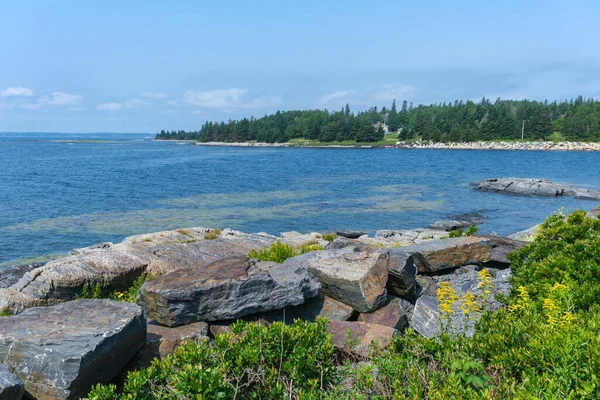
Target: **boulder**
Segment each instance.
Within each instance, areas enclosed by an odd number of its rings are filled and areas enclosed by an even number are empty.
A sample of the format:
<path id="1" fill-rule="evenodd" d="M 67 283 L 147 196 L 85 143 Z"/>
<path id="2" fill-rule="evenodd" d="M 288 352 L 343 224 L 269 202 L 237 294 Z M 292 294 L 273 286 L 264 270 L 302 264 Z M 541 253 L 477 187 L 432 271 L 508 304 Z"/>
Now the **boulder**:
<path id="1" fill-rule="evenodd" d="M 507 258 L 508 253 L 519 250 L 522 247 L 528 244 L 527 242 L 506 237 L 491 235 L 476 235 L 475 237 L 486 239 L 490 241 L 492 246 L 491 255 L 489 262 L 497 267 L 508 267 L 511 263 Z"/>
<path id="2" fill-rule="evenodd" d="M 436 230 L 442 230 L 447 232 L 459 229 L 463 229 L 468 227 L 473 224 L 467 221 L 447 220 L 440 220 L 428 226 L 430 228 Z"/>
<path id="3" fill-rule="evenodd" d="M 368 244 L 382 245 L 385 247 L 397 247 L 398 245 L 403 246 L 421 243 L 426 241 L 439 239 L 449 234 L 443 230 L 418 228 L 411 230 L 383 230 L 377 231 L 374 238 L 360 238 L 361 242 Z"/>
<path id="4" fill-rule="evenodd" d="M 261 318 L 270 321 L 284 321 L 290 325 L 296 319 L 300 319 L 308 321 L 314 321 L 318 316 L 323 317 L 331 321 L 345 321 L 350 319 L 355 316 L 356 312 L 349 306 L 339 301 L 323 295 L 321 295 L 308 299 L 302 305 L 287 307 L 284 309 L 261 314 L 256 314 L 254 319 Z"/>
<path id="5" fill-rule="evenodd" d="M 172 327 L 200 321 L 215 321 L 240 318 L 247 315 L 275 310 L 289 306 L 301 304 L 308 298 L 314 297 L 319 293 L 320 285 L 317 279 L 309 273 L 305 267 L 298 266 L 293 268 L 272 262 L 261 262 L 243 257 L 229 257 L 204 266 L 181 269 L 146 282 L 141 288 L 138 294 L 137 302 L 148 311 L 148 316 L 161 324 Z"/>
<path id="6" fill-rule="evenodd" d="M 412 253 L 405 251 L 404 248 L 394 248 L 389 250 L 389 273 L 387 287 L 389 293 L 399 296 L 410 298 L 414 297 L 416 285 L 416 278 L 418 270 Z"/>
<path id="7" fill-rule="evenodd" d="M 479 286 L 478 274 L 480 267 L 473 265 L 462 267 L 447 275 L 419 276 L 417 280 L 425 285 L 422 289 L 421 295 L 417 300 L 410 321 L 410 326 L 418 333 L 425 337 L 435 337 L 439 332 L 441 324 L 439 319 L 437 290 L 441 282 L 449 282 L 459 299 L 453 305 L 454 312 L 446 324 L 448 330 L 458 333 L 465 333 L 469 338 L 473 333 L 473 328 L 481 314 L 477 312 L 470 312 L 467 319 L 460 308 L 464 294 L 469 292 L 476 296 L 476 303 L 480 309 L 495 310 L 503 305 L 494 298 L 498 294 L 507 295 L 510 290 L 510 285 L 508 281 L 510 277 L 510 269 L 503 269 L 485 268 L 492 274 L 490 293 L 484 300 L 483 292 Z"/>
<path id="8" fill-rule="evenodd" d="M 362 231 L 347 229 L 345 230 L 341 230 L 336 232 L 337 235 L 343 237 L 351 239 L 356 239 L 366 234 Z"/>
<path id="9" fill-rule="evenodd" d="M 587 212 L 586 216 L 590 218 L 600 218 L 600 207 L 591 210 Z"/>
<path id="10" fill-rule="evenodd" d="M 460 237 L 458 238 L 452 238 L 436 240 L 432 240 L 421 243 L 400 248 L 400 250 L 412 256 L 412 261 L 416 266 L 419 273 L 436 273 L 445 269 L 454 268 L 464 265 L 488 262 L 491 258 L 492 254 L 492 248 L 491 241 L 485 238 L 471 237 Z M 402 260 L 399 255 L 398 260 Z"/>
<path id="11" fill-rule="evenodd" d="M 24 393 L 24 386 L 21 380 L 17 377 L 8 371 L 8 369 L 2 364 L 0 364 L 0 400 L 22 400 Z"/>
<path id="12" fill-rule="evenodd" d="M 387 304 L 376 310 L 371 313 L 361 313 L 358 318 L 358 322 L 362 322 L 386 326 L 393 328 L 401 332 L 408 326 L 407 314 L 404 311 L 403 304 L 403 300 L 397 297 L 389 296 Z"/>
<path id="13" fill-rule="evenodd" d="M 147 333 L 146 342 L 138 354 L 137 359 L 137 365 L 141 367 L 149 366 L 152 360 L 156 358 L 163 359 L 174 353 L 175 349 L 185 343 L 186 341 L 207 339 L 208 335 L 208 324 L 205 322 L 199 322 L 173 328 L 163 326 L 158 324 L 154 321 L 150 321 L 147 326 Z"/>
<path id="14" fill-rule="evenodd" d="M 284 232 L 280 233 L 281 242 L 295 247 L 299 247 L 306 244 L 318 244 L 325 247 L 329 242 L 323 239 L 321 233 L 314 232 L 307 234 L 303 234 L 293 231 L 288 232 Z"/>
<path id="15" fill-rule="evenodd" d="M 0 360 L 22 380 L 28 395 L 39 400 L 62 399 L 79 399 L 87 394 L 93 384 L 110 382 L 144 344 L 146 337 L 146 317 L 142 309 L 134 304 L 105 300 L 78 300 L 48 307 L 39 307 L 31 308 L 18 315 L 3 318 L 0 327 Z"/>
<path id="16" fill-rule="evenodd" d="M 522 231 L 516 232 L 507 236 L 510 239 L 518 240 L 524 242 L 528 243 L 533 241 L 534 240 L 538 230 L 539 229 L 541 224 L 539 224 L 532 227 Z"/>
<path id="17" fill-rule="evenodd" d="M 204 239 L 204 234 L 211 230 L 203 228 L 189 228 L 128 237 L 120 244 L 105 243 L 75 250 L 68 256 L 53 260 L 42 266 L 26 272 L 17 282 L 11 281 L 9 287 L 0 288 L 0 309 L 6 306 L 15 313 L 32 306 L 49 305 L 73 299 L 82 289 L 85 284 L 94 285 L 98 284 L 105 290 L 123 290 L 129 287 L 136 277 L 145 272 L 155 275 L 168 273 L 178 269 L 202 266 L 229 256 L 245 256 L 253 249 L 267 247 L 277 238 L 266 234 L 248 234 L 226 229 L 215 239 L 211 240 Z"/>
<path id="18" fill-rule="evenodd" d="M 36 268 L 38 268 L 44 265 L 44 263 L 33 263 L 31 264 L 17 265 L 4 270 L 0 270 L 0 289 L 4 288 L 8 288 L 16 283 L 28 272 Z"/>
<path id="19" fill-rule="evenodd" d="M 325 295 L 350 306 L 355 310 L 361 312 L 370 312 L 384 304 L 387 294 L 386 287 L 388 276 L 388 269 L 389 255 L 387 251 L 366 249 L 359 247 L 352 246 L 341 249 L 324 250 L 309 253 L 288 259 L 283 263 L 287 268 L 296 269 L 306 268 L 312 273 L 317 276 L 322 286 L 322 291 Z"/>
<path id="20" fill-rule="evenodd" d="M 330 321 L 328 327 L 327 332 L 331 334 L 335 348 L 341 351 L 355 354 L 362 357 L 369 357 L 370 353 L 370 346 L 374 343 L 381 348 L 387 347 L 391 341 L 391 339 L 399 333 L 396 329 L 386 326 L 361 322 L 339 321 Z"/>
<path id="21" fill-rule="evenodd" d="M 578 188 L 562 184 L 557 184 L 545 179 L 529 178 L 498 178 L 479 181 L 473 184 L 475 189 L 481 191 L 520 195 L 553 196 L 551 197 L 562 196 L 573 196 L 579 199 L 592 200 L 600 200 L 600 191 Z"/>

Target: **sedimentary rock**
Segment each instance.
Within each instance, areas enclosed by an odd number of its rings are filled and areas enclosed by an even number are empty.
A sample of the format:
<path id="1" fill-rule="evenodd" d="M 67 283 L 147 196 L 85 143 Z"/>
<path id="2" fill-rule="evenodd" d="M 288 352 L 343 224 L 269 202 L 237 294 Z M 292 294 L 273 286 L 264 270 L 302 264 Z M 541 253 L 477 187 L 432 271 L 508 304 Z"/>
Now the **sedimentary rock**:
<path id="1" fill-rule="evenodd" d="M 477 237 L 489 240 L 492 248 L 489 262 L 494 264 L 498 267 L 507 267 L 511 264 L 507 257 L 508 253 L 518 250 L 527 244 L 527 242 L 506 237 L 491 235 L 477 235 L 473 237 Z"/>
<path id="2" fill-rule="evenodd" d="M 375 310 L 384 303 L 387 294 L 386 287 L 388 276 L 388 267 L 389 255 L 387 251 L 366 249 L 359 247 L 352 246 L 341 249 L 327 250 L 313 252 L 289 259 L 284 262 L 284 266 L 294 269 L 305 268 L 317 276 L 322 285 L 322 291 L 326 295 L 350 306 L 355 310 L 361 312 L 369 312 Z"/>
<path id="3" fill-rule="evenodd" d="M 401 245 L 405 245 L 416 244 L 431 240 L 438 239 L 448 235 L 447 231 L 431 229 L 418 228 L 411 230 L 383 230 L 377 231 L 374 238 L 360 238 L 361 242 L 369 244 L 381 244 L 387 247 Z"/>
<path id="4" fill-rule="evenodd" d="M 393 328 L 399 331 L 403 331 L 407 327 L 408 323 L 407 316 L 403 308 L 403 300 L 397 297 L 389 296 L 388 299 L 387 304 L 376 310 L 371 313 L 361 313 L 358 318 L 358 322 L 362 322 L 386 326 Z"/>
<path id="5" fill-rule="evenodd" d="M 331 321 L 328 326 L 327 332 L 332 335 L 332 339 L 335 347 L 343 351 L 353 353 L 365 357 L 369 357 L 369 348 L 373 342 L 381 348 L 385 348 L 390 342 L 392 338 L 398 334 L 397 330 L 387 326 L 360 322 L 340 321 Z"/>
<path id="6" fill-rule="evenodd" d="M 34 263 L 28 264 L 14 266 L 8 269 L 0 271 L 0 289 L 4 288 L 8 288 L 16 283 L 28 272 L 36 268 L 38 268 L 44 265 L 43 263 Z"/>
<path id="7" fill-rule="evenodd" d="M 149 317 L 164 325 L 177 326 L 200 321 L 215 321 L 233 319 L 260 312 L 265 312 L 303 303 L 306 299 L 317 295 L 320 288 L 318 280 L 308 272 L 305 267 L 299 266 L 292 268 L 272 262 L 259 262 L 243 257 L 229 257 L 204 266 L 181 269 L 146 282 L 139 291 L 137 302 L 148 311 Z"/>
<path id="8" fill-rule="evenodd" d="M 334 320 L 345 321 L 351 319 L 356 313 L 351 306 L 323 295 L 320 295 L 309 299 L 306 299 L 304 303 L 297 306 L 292 306 L 279 310 L 266 313 L 256 314 L 252 316 L 244 318 L 253 320 L 260 319 L 264 319 L 268 321 L 284 321 L 290 325 L 296 319 L 300 319 L 308 321 L 314 321 L 318 316 L 326 318 L 330 321 L 336 321 Z"/>
<path id="9" fill-rule="evenodd" d="M 596 191 L 587 189 L 573 187 L 568 185 L 557 184 L 545 179 L 527 178 L 497 178 L 480 181 L 474 183 L 475 190 L 490 192 L 504 193 L 518 195 L 557 196 L 573 196 L 579 199 L 596 200 L 600 200 L 600 191 Z"/>
<path id="10" fill-rule="evenodd" d="M 117 302 L 110 300 L 78 300 L 48 307 L 39 307 L 31 308 L 18 315 L 2 318 L 0 325 L 0 361 L 10 368 L 24 382 L 26 393 L 39 400 L 62 399 L 78 399 L 86 395 L 93 384 L 109 382 L 137 352 L 145 341 L 146 333 L 146 318 L 142 309 L 134 304 Z"/>
<path id="11" fill-rule="evenodd" d="M 525 242 L 532 242 L 537 234 L 538 229 L 540 228 L 540 224 L 539 224 L 525 230 L 513 233 L 507 236 L 508 238 Z"/>
<path id="12" fill-rule="evenodd" d="M 365 235 L 365 233 L 361 231 L 360 231 L 348 229 L 344 230 L 341 230 L 336 232 L 337 235 L 343 237 L 351 239 L 356 239 L 360 237 L 361 236 Z"/>
<path id="13" fill-rule="evenodd" d="M 8 369 L 2 364 L 0 364 L 0 400 L 22 400 L 24 393 L 24 387 L 22 381 L 17 377 L 8 371 Z"/>
<path id="14" fill-rule="evenodd" d="M 452 238 L 436 240 L 432 240 L 417 244 L 399 248 L 398 255 L 402 252 L 412 255 L 412 261 L 416 265 L 418 272 L 425 273 L 438 272 L 445 269 L 457 267 L 470 264 L 483 263 L 489 261 L 492 255 L 492 245 L 490 240 L 484 238 L 470 237 L 461 237 L 457 238 Z"/>
<path id="15" fill-rule="evenodd" d="M 27 272 L 16 283 L 12 282 L 10 287 L 0 288 L 0 309 L 6 306 L 14 312 L 19 312 L 28 307 L 52 304 L 73 299 L 81 290 L 85 284 L 94 285 L 99 284 L 105 291 L 127 289 L 136 277 L 145 272 L 152 274 L 166 274 L 177 269 L 202 266 L 229 256 L 245 256 L 253 249 L 267 247 L 277 238 L 266 234 L 249 234 L 226 229 L 215 239 L 211 240 L 204 239 L 204 234 L 211 230 L 203 228 L 190 228 L 128 237 L 120 244 L 104 243 L 73 251 L 71 255 L 51 261 L 45 265 Z"/>
<path id="16" fill-rule="evenodd" d="M 322 239 L 322 235 L 320 233 L 314 232 L 307 234 L 303 234 L 293 231 L 288 232 L 284 232 L 280 233 L 280 238 L 281 242 L 290 245 L 297 247 L 301 246 L 308 243 L 315 243 L 324 246 L 330 243 L 326 240 Z"/>
<path id="17" fill-rule="evenodd" d="M 438 334 L 441 325 L 438 310 L 437 288 L 441 282 L 448 282 L 455 292 L 459 299 L 452 306 L 454 312 L 450 316 L 449 321 L 445 322 L 448 329 L 460 333 L 464 333 L 468 336 L 472 336 L 474 324 L 480 317 L 480 312 L 469 312 L 469 319 L 465 317 L 460 307 L 465 293 L 469 292 L 476 296 L 475 302 L 480 309 L 494 310 L 502 306 L 495 298 L 496 294 L 508 294 L 510 287 L 508 280 L 510 276 L 510 269 L 502 269 L 486 268 L 492 277 L 489 295 L 485 296 L 481 287 L 478 277 L 479 267 L 474 265 L 462 267 L 447 275 L 418 276 L 419 283 L 424 285 L 421 295 L 416 301 L 414 310 L 410 320 L 410 326 L 417 332 L 425 337 L 432 337 Z"/>
<path id="18" fill-rule="evenodd" d="M 387 287 L 389 293 L 399 296 L 404 296 L 409 298 L 413 298 L 416 285 L 416 278 L 418 269 L 413 256 L 414 253 L 405 251 L 404 248 L 394 248 L 389 250 L 389 273 Z"/>
<path id="19" fill-rule="evenodd" d="M 159 325 L 152 320 L 147 326 L 147 335 L 145 344 L 137 355 L 137 362 L 138 366 L 149 366 L 151 362 L 154 358 L 163 359 L 172 354 L 176 349 L 187 341 L 208 339 L 208 324 L 205 322 L 198 322 L 178 327 L 172 328 Z"/>
<path id="20" fill-rule="evenodd" d="M 466 221 L 448 220 L 439 220 L 434 223 L 429 225 L 429 228 L 436 230 L 442 230 L 448 232 L 453 230 L 462 229 L 472 225 L 471 223 Z"/>
<path id="21" fill-rule="evenodd" d="M 596 208 L 587 212 L 586 216 L 592 218 L 600 218 L 600 208 Z"/>

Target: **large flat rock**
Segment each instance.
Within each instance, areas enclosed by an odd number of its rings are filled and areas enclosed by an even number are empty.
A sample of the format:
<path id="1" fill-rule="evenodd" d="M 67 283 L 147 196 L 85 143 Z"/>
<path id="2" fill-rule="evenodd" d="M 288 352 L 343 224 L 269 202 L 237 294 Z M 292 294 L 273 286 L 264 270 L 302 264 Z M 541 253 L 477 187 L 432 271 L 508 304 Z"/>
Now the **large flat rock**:
<path id="1" fill-rule="evenodd" d="M 554 183 L 546 179 L 528 178 L 497 178 L 478 181 L 473 184 L 475 189 L 480 191 L 502 193 L 517 195 L 524 195 L 549 196 L 553 197 L 560 196 L 573 196 L 579 199 L 594 200 L 600 200 L 600 191 L 578 188 L 567 185 Z"/>
<path id="2" fill-rule="evenodd" d="M 391 252 L 393 260 L 397 260 L 392 269 L 392 274 L 402 276 L 407 276 L 403 271 L 407 269 L 406 263 L 414 263 L 419 273 L 436 273 L 443 270 L 470 264 L 476 264 L 488 262 L 492 256 L 492 244 L 490 240 L 485 238 L 471 237 L 460 237 L 426 241 L 421 243 L 394 249 Z M 406 258 L 404 265 L 401 261 L 409 254 L 411 258 Z"/>
<path id="3" fill-rule="evenodd" d="M 388 278 L 388 271 L 389 255 L 387 251 L 369 249 L 358 246 L 350 246 L 340 249 L 317 251 L 288 259 L 283 263 L 286 267 L 295 269 L 300 268 L 306 268 L 319 278 L 324 294 L 350 306 L 355 310 L 361 312 L 371 312 L 385 303 L 387 293 L 386 286 Z"/>
<path id="4" fill-rule="evenodd" d="M 148 316 L 163 325 L 174 327 L 200 321 L 216 321 L 241 318 L 247 315 L 275 310 L 289 306 L 302 304 L 307 299 L 318 295 L 320 287 L 319 281 L 304 267 L 298 266 L 294 268 L 271 262 L 259 262 L 243 257 L 230 257 L 203 266 L 181 269 L 146 282 L 142 287 L 138 295 L 138 303 L 148 311 Z"/>
<path id="5" fill-rule="evenodd" d="M 520 240 L 494 235 L 477 235 L 473 237 L 477 237 L 482 238 L 490 241 L 492 247 L 491 256 L 489 261 L 497 266 L 502 267 L 502 266 L 507 267 L 511 264 L 507 257 L 508 254 L 515 251 L 528 244 L 527 242 Z"/>
<path id="6" fill-rule="evenodd" d="M 17 377 L 8 371 L 8 369 L 2 364 L 0 364 L 0 400 L 22 400 L 24 393 L 24 386 L 21 380 Z"/>
<path id="7" fill-rule="evenodd" d="M 27 394 L 39 400 L 76 399 L 86 395 L 93 384 L 100 383 L 107 383 L 114 378 L 145 342 L 146 334 L 146 317 L 142 309 L 137 305 L 109 300 L 78 300 L 48 307 L 37 307 L 31 308 L 18 315 L 2 318 L 0 325 L 0 360 L 23 381 Z"/>
<path id="8" fill-rule="evenodd" d="M 276 238 L 266 234 L 248 234 L 226 229 L 216 239 L 208 240 L 203 236 L 211 230 L 204 228 L 191 228 L 133 236 L 127 238 L 120 244 L 105 243 L 74 250 L 71 255 L 54 260 L 41 267 L 26 271 L 16 283 L 13 278 L 8 287 L 0 288 L 0 308 L 6 306 L 14 312 L 19 312 L 29 307 L 54 304 L 73 299 L 82 289 L 85 284 L 94 285 L 98 284 L 105 290 L 124 290 L 142 273 L 147 272 L 153 275 L 166 274 L 179 269 L 202 266 L 227 257 L 236 256 L 245 256 L 253 249 L 268 247 Z"/>

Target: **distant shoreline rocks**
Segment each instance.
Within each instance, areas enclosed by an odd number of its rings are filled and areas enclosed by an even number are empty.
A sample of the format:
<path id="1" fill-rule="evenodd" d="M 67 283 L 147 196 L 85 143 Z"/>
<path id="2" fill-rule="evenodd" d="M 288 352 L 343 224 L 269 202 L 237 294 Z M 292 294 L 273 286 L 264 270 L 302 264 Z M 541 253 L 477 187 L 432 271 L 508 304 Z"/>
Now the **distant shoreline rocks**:
<path id="1" fill-rule="evenodd" d="M 541 141 L 529 142 L 510 142 L 500 141 L 486 142 L 480 141 L 478 142 L 436 143 L 426 142 L 416 142 L 412 143 L 402 142 L 398 142 L 394 145 L 390 144 L 383 145 L 379 144 L 366 145 L 362 144 L 354 144 L 342 145 L 338 144 L 316 143 L 312 144 L 308 143 L 299 144 L 290 142 L 284 143 L 244 142 L 196 142 L 195 145 L 204 146 L 254 147 L 287 147 L 329 148 L 387 148 L 410 149 L 476 150 L 503 150 L 548 151 L 600 151 L 600 143 L 592 142 L 545 142 Z"/>

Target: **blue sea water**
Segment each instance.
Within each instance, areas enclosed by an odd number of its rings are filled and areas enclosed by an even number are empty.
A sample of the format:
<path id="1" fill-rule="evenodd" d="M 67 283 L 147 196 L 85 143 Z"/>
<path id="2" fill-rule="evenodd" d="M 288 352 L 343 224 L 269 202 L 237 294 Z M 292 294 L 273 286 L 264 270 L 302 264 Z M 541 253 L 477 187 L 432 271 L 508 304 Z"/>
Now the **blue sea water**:
<path id="1" fill-rule="evenodd" d="M 591 209 L 600 202 L 562 198 L 520 197 L 477 192 L 470 186 L 473 181 L 494 177 L 539 177 L 583 187 L 600 190 L 600 153 L 566 152 L 472 151 L 373 149 L 252 148 L 208 147 L 150 141 L 148 135 L 105 134 L 85 135 L 48 134 L 0 134 L 0 268 L 35 257 L 64 253 L 74 248 L 106 241 L 116 242 L 131 234 L 195 226 L 233 228 L 249 232 L 328 231 L 344 228 L 360 229 L 370 233 L 380 229 L 405 229 L 421 227 L 459 213 L 479 212 L 488 218 L 479 231 L 505 234 L 531 227 L 561 207 Z"/>

